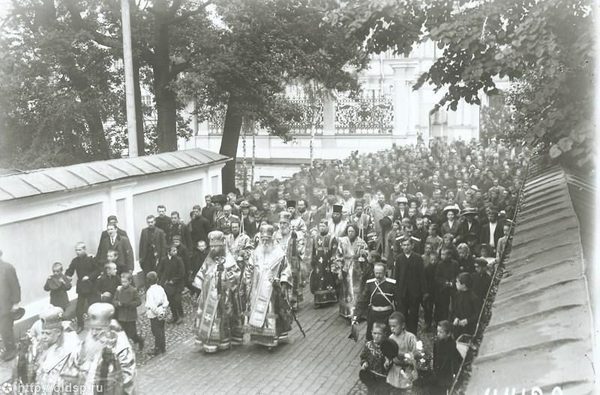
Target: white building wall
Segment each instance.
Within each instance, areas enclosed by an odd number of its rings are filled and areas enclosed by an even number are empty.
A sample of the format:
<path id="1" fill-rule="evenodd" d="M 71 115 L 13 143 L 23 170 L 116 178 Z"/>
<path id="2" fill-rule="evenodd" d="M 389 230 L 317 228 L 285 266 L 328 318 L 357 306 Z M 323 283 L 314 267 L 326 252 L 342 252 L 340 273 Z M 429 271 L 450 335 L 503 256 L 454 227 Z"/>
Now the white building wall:
<path id="1" fill-rule="evenodd" d="M 146 225 L 145 217 L 149 214 L 156 214 L 156 204 L 164 203 L 169 211 L 179 211 L 182 218 L 187 221 L 193 205 L 204 203 L 204 194 L 215 194 L 221 192 L 221 169 L 224 164 L 156 174 L 119 181 L 109 182 L 84 189 L 68 192 L 60 192 L 0 202 L 0 248 L 3 252 L 3 259 L 15 266 L 22 290 L 22 304 L 26 310 L 25 320 L 38 314 L 49 302 L 49 294 L 42 289 L 53 262 L 62 262 L 65 270 L 75 256 L 74 247 L 78 241 L 86 242 L 88 254 L 95 255 L 101 233 L 105 229 L 107 216 L 114 214 L 119 217 L 119 226 L 127 231 L 134 251 L 136 269 L 139 269 L 138 256 L 139 234 Z M 69 294 L 71 300 L 76 297 L 74 285 Z"/>

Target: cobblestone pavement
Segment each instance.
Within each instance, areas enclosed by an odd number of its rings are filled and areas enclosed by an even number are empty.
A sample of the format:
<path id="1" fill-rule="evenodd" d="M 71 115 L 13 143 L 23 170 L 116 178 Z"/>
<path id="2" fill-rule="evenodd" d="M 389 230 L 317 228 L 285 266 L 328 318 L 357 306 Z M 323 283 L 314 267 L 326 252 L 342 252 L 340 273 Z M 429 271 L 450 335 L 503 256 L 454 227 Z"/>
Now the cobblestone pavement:
<path id="1" fill-rule="evenodd" d="M 149 322 L 140 306 L 137 331 L 146 339 L 145 351 L 139 351 L 135 345 L 138 370 L 136 387 L 138 394 L 278 394 L 367 394 L 366 387 L 358 380 L 359 354 L 364 343 L 365 323 L 360 326 L 361 338 L 356 343 L 348 339 L 349 323 L 338 315 L 338 304 L 315 309 L 312 304 L 312 295 L 307 291 L 298 318 L 308 337 L 304 338 L 294 323 L 288 342 L 270 351 L 260 346 L 248 344 L 215 354 L 205 354 L 198 350 L 193 341 L 193 328 L 194 308 L 189 294 L 182 297 L 185 314 L 184 323 L 179 325 L 166 324 L 167 353 L 158 357 L 152 357 L 153 343 Z M 10 378 L 10 364 L 4 362 L 0 367 L 4 374 L 0 383 Z M 424 340 L 426 350 L 431 350 L 431 334 L 419 333 L 419 338 Z"/>
<path id="2" fill-rule="evenodd" d="M 138 372 L 137 387 L 140 394 L 158 393 L 165 394 L 335 394 L 366 394 L 366 387 L 358 380 L 359 354 L 364 343 L 365 323 L 361 324 L 361 339 L 356 343 L 348 339 L 349 322 L 338 316 L 338 305 L 315 309 L 312 305 L 312 295 L 307 292 L 298 317 L 307 337 L 303 338 L 296 325 L 290 333 L 289 342 L 270 351 L 260 346 L 247 344 L 216 354 L 204 354 L 193 344 L 192 315 L 187 313 L 184 324 L 177 326 L 167 325 L 167 354 L 150 359 L 144 356 L 139 361 L 141 366 Z M 431 334 L 420 334 L 424 341 L 426 350 L 431 350 Z M 186 313 L 192 311 L 189 298 L 184 303 Z M 152 341 L 148 328 L 147 333 L 148 350 Z"/>
<path id="3" fill-rule="evenodd" d="M 167 346 L 167 354 L 149 360 L 138 370 L 137 387 L 141 394 L 160 393 L 169 394 L 232 393 L 255 394 L 283 393 L 288 394 L 311 393 L 330 393 L 348 394 L 355 385 L 358 377 L 358 358 L 363 342 L 356 343 L 348 339 L 349 323 L 338 315 L 338 305 L 316 309 L 312 307 L 312 295 L 306 294 L 309 301 L 302 303 L 299 318 L 307 337 L 303 338 L 296 326 L 290 333 L 289 342 L 270 351 L 260 346 L 247 344 L 216 354 L 208 355 L 199 351 L 193 343 L 191 331 L 191 317 L 187 315 L 185 324 L 178 330 L 189 333 L 189 337 L 179 342 L 173 341 Z M 166 328 L 170 338 L 172 328 Z"/>

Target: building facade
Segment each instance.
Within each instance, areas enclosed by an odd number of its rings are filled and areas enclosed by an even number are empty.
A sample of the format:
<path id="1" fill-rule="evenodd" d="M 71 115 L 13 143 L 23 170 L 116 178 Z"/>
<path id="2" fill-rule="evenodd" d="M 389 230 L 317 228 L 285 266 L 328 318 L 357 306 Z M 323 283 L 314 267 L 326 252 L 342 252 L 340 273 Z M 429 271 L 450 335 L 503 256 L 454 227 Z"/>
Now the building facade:
<path id="1" fill-rule="evenodd" d="M 300 87 L 289 86 L 286 95 L 304 108 L 304 121 L 292 125 L 292 141 L 285 142 L 278 137 L 270 136 L 267 131 L 249 127 L 244 128 L 238 150 L 238 158 L 257 158 L 263 163 L 259 170 L 255 168 L 256 179 L 272 177 L 272 172 L 284 177 L 293 174 L 297 167 L 286 166 L 280 169 L 278 160 L 283 159 L 309 163 L 311 157 L 317 159 L 342 159 L 355 150 L 371 152 L 389 148 L 392 144 L 403 145 L 416 143 L 419 136 L 426 142 L 433 137 L 468 140 L 479 137 L 479 107 L 461 102 L 455 112 L 441 108 L 436 114 L 429 114 L 443 94 L 426 85 L 418 90 L 412 90 L 420 75 L 428 70 L 437 57 L 439 49 L 431 41 L 418 45 L 408 57 L 386 53 L 372 56 L 369 68 L 358 75 L 362 90 L 360 98 L 352 98 L 342 93 L 319 99 L 310 99 Z M 190 140 L 180 140 L 180 148 L 200 147 L 218 152 L 221 142 L 224 111 L 215 113 L 211 119 L 201 123 L 192 120 L 194 135 Z"/>

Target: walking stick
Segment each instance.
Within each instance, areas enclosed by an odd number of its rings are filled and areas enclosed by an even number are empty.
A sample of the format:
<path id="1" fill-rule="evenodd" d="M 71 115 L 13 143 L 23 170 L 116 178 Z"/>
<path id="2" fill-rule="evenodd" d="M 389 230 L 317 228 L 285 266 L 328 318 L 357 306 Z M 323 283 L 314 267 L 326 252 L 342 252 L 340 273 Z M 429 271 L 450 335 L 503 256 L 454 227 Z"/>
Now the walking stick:
<path id="1" fill-rule="evenodd" d="M 293 318 L 304 338 L 306 335 L 300 323 L 297 318 L 295 313 L 287 297 L 284 298 L 289 308 Z"/>

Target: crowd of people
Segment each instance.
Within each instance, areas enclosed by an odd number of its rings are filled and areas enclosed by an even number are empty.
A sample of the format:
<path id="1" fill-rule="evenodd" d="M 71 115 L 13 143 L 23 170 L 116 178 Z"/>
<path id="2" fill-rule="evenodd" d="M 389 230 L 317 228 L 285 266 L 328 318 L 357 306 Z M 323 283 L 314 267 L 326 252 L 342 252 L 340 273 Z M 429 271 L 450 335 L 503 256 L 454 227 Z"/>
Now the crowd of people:
<path id="1" fill-rule="evenodd" d="M 428 145 L 396 146 L 384 151 L 359 155 L 357 151 L 344 161 L 318 161 L 285 180 L 259 181 L 245 194 L 205 195 L 205 206 L 194 205 L 187 222 L 176 210 L 167 215 L 167 206 L 157 205 L 157 215 L 148 215 L 139 239 L 139 262 L 143 273 L 141 289 L 135 288 L 133 250 L 127 233 L 118 227 L 117 216 L 109 216 L 95 256 L 88 254 L 84 242 L 75 244 L 75 257 L 64 273 L 62 263 L 55 263 L 45 285 L 53 307 L 41 315 L 20 348 L 16 378 L 21 382 L 59 386 L 70 383 L 117 386 L 127 392 L 134 387 L 135 353 L 132 344 L 143 350 L 146 342 L 136 329 L 138 306 L 144 305 L 155 342 L 154 355 L 165 353 L 165 322 L 169 309 L 173 326 L 184 322 L 182 294 L 191 294 L 196 311 L 193 318 L 196 343 L 207 354 L 242 344 L 247 333 L 251 342 L 273 348 L 286 340 L 294 322 L 301 322 L 300 307 L 308 286 L 315 308 L 338 303 L 339 315 L 348 321 L 351 337 L 359 339 L 360 321 L 366 321 L 365 346 L 360 358 L 360 377 L 372 393 L 409 393 L 418 376 L 423 348 L 416 336 L 435 332 L 430 393 L 446 393 L 461 361 L 454 341 L 459 335 L 474 333 L 483 301 L 491 283 L 491 272 L 506 248 L 527 155 L 499 142 L 483 146 L 475 141 L 446 143 L 435 139 Z M 76 273 L 76 329 L 72 332 L 63 321 L 68 302 L 67 292 Z M 89 328 L 83 341 L 77 341 L 77 333 Z M 2 332 L 5 347 L 12 344 L 6 331 Z M 7 359 L 17 352 L 8 349 Z"/>

